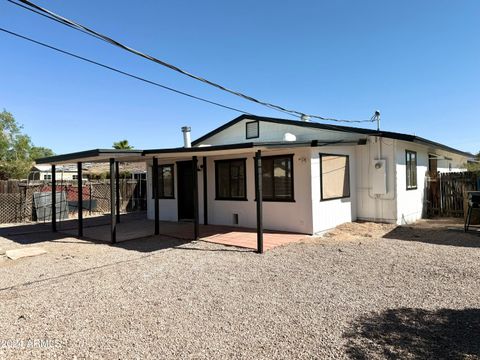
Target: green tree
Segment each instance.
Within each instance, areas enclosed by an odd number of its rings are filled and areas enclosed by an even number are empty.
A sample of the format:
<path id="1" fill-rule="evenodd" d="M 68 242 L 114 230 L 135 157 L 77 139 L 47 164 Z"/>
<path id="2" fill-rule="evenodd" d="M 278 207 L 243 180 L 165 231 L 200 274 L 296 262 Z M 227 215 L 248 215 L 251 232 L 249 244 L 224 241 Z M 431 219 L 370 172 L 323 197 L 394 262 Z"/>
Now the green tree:
<path id="1" fill-rule="evenodd" d="M 470 171 L 480 171 L 480 150 L 475 156 L 474 160 L 478 161 L 475 163 L 467 163 L 466 166 L 467 170 Z"/>
<path id="2" fill-rule="evenodd" d="M 116 149 L 126 150 L 130 150 L 134 148 L 133 146 L 129 145 L 128 140 L 120 140 L 122 141 L 114 142 L 113 144 L 113 148 Z"/>
<path id="3" fill-rule="evenodd" d="M 19 179 L 26 178 L 33 164 L 34 159 L 45 153 L 48 154 L 53 154 L 52 150 L 45 148 L 40 148 L 34 147 L 29 136 L 22 132 L 23 126 L 19 125 L 11 113 L 4 110 L 0 114 L 0 178 L 5 179 Z"/>
<path id="4" fill-rule="evenodd" d="M 40 158 L 49 157 L 54 155 L 54 153 L 51 149 L 44 147 L 38 147 L 34 146 L 31 149 L 30 154 L 30 158 L 34 161 Z"/>

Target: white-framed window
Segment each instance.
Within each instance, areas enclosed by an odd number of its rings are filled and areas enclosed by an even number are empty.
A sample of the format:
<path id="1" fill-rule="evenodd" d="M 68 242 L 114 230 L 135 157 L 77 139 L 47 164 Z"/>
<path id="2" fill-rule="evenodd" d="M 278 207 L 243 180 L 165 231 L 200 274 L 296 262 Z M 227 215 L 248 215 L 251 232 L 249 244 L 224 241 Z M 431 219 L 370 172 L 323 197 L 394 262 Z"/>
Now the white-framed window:
<path id="1" fill-rule="evenodd" d="M 346 198 L 350 197 L 350 185 L 349 162 L 349 155 L 325 154 L 320 154 L 320 174 L 321 196 L 321 201 Z"/>

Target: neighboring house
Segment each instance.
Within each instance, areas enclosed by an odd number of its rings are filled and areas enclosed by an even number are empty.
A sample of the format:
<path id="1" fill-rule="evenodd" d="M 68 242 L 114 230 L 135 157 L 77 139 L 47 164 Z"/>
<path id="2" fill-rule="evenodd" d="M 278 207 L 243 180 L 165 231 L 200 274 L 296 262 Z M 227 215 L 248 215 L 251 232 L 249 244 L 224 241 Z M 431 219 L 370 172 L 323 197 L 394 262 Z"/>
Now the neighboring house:
<path id="1" fill-rule="evenodd" d="M 207 217 L 210 224 L 235 225 L 254 228 L 256 224 L 254 176 L 254 151 L 262 149 L 263 185 L 263 224 L 266 229 L 291 231 L 312 234 L 324 231 L 340 224 L 358 219 L 401 224 L 416 221 L 422 217 L 424 207 L 425 183 L 428 170 L 445 172 L 463 170 L 463 166 L 472 155 L 420 137 L 390 132 L 246 115 L 242 115 L 194 141 L 191 148 L 203 156 L 199 161 L 200 170 L 207 168 Z M 160 167 L 160 219 L 172 221 L 192 216 L 184 211 L 191 201 L 183 195 L 191 184 L 185 182 L 182 177 L 188 176 L 188 164 L 181 161 L 195 153 L 183 154 L 180 149 L 163 150 L 145 150 L 145 155 L 157 155 Z M 148 175 L 148 217 L 153 219 L 154 202 L 151 191 L 151 160 Z M 200 223 L 204 217 L 203 177 L 199 176 L 199 199 Z M 221 149 L 211 156 L 207 150 Z M 253 147 L 241 148 L 250 143 Z"/>
<path id="2" fill-rule="evenodd" d="M 52 174 L 51 167 L 47 165 L 39 164 L 35 164 L 30 171 L 28 178 L 28 180 L 37 180 L 44 181 L 42 180 L 48 181 L 52 179 Z M 58 166 L 56 169 L 56 174 L 57 180 L 63 180 L 67 181 L 72 180 L 78 180 L 77 173 L 77 169 L 76 165 L 65 165 L 63 166 Z M 85 177 L 82 178 L 86 179 Z"/>

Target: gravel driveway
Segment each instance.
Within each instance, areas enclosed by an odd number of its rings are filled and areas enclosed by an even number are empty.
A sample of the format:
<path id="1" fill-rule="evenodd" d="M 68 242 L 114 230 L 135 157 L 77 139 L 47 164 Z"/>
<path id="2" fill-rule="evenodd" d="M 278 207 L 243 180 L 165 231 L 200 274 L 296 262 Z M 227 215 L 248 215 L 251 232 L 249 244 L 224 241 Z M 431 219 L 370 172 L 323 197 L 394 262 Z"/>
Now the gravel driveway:
<path id="1" fill-rule="evenodd" d="M 259 255 L 246 250 L 203 242 L 183 242 L 162 238 L 129 241 L 115 246 L 90 243 L 60 236 L 54 240 L 35 243 L 48 251 L 46 255 L 13 261 L 0 256 L 0 358 L 139 358 L 253 358 L 257 359 L 292 358 L 480 358 L 480 236 L 447 229 L 453 225 L 447 222 L 424 221 L 414 226 L 394 229 L 392 225 L 364 224 L 345 224 L 323 238 L 312 238 Z M 25 238 L 35 236 L 37 241 L 51 240 L 49 232 L 0 239 L 0 247 L 12 247 L 12 240 L 23 242 Z"/>

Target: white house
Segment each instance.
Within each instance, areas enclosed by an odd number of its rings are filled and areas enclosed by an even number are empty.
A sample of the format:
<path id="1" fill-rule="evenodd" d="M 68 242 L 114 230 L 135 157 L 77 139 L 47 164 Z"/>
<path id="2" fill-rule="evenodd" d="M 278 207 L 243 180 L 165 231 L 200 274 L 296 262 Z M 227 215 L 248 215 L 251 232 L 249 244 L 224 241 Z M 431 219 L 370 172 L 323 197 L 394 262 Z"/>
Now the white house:
<path id="1" fill-rule="evenodd" d="M 263 225 L 266 229 L 315 234 L 356 219 L 403 224 L 421 219 L 424 210 L 425 184 L 428 171 L 460 171 L 472 155 L 417 136 L 383 131 L 246 115 L 242 115 L 194 141 L 189 149 L 188 138 L 185 148 L 146 150 L 143 154 L 148 164 L 148 218 L 153 219 L 155 210 L 152 188 L 152 176 L 153 156 L 158 162 L 159 212 L 160 220 L 175 221 L 193 218 L 195 205 L 192 189 L 192 156 L 197 156 L 198 188 L 198 216 L 200 223 L 237 226 L 252 228 L 256 227 L 255 176 L 254 155 L 261 150 L 263 205 Z"/>
<path id="2" fill-rule="evenodd" d="M 190 129 L 184 126 L 184 147 L 143 150 L 97 149 L 39 159 L 38 164 L 51 164 L 51 172 L 58 166 L 75 163 L 80 170 L 85 163 L 109 163 L 111 183 L 111 242 L 116 243 L 116 222 L 121 221 L 117 205 L 120 201 L 116 185 L 119 176 L 118 163 L 143 162 L 147 164 L 147 217 L 155 220 L 155 234 L 159 234 L 160 221 L 194 221 L 194 239 L 199 238 L 199 224 L 226 225 L 257 229 L 257 247 L 259 252 L 263 251 L 263 229 L 311 234 L 318 233 L 357 219 L 401 224 L 413 222 L 421 218 L 424 213 L 426 199 L 425 184 L 429 176 L 437 173 L 463 170 L 463 165 L 474 155 L 416 136 L 391 132 L 247 115 L 242 115 L 190 143 Z M 79 237 L 83 234 L 83 216 L 80 211 L 78 225 Z M 52 212 L 52 230 L 56 230 L 55 212 Z M 56 198 L 56 186 L 52 186 L 52 199 Z"/>
<path id="3" fill-rule="evenodd" d="M 50 166 L 41 164 L 35 164 L 30 171 L 28 176 L 28 180 L 46 180 L 48 181 L 52 179 L 52 171 Z M 74 180 L 78 180 L 77 170 L 76 166 L 64 165 L 65 166 L 60 166 L 56 168 L 56 173 L 57 179 L 68 181 Z"/>

